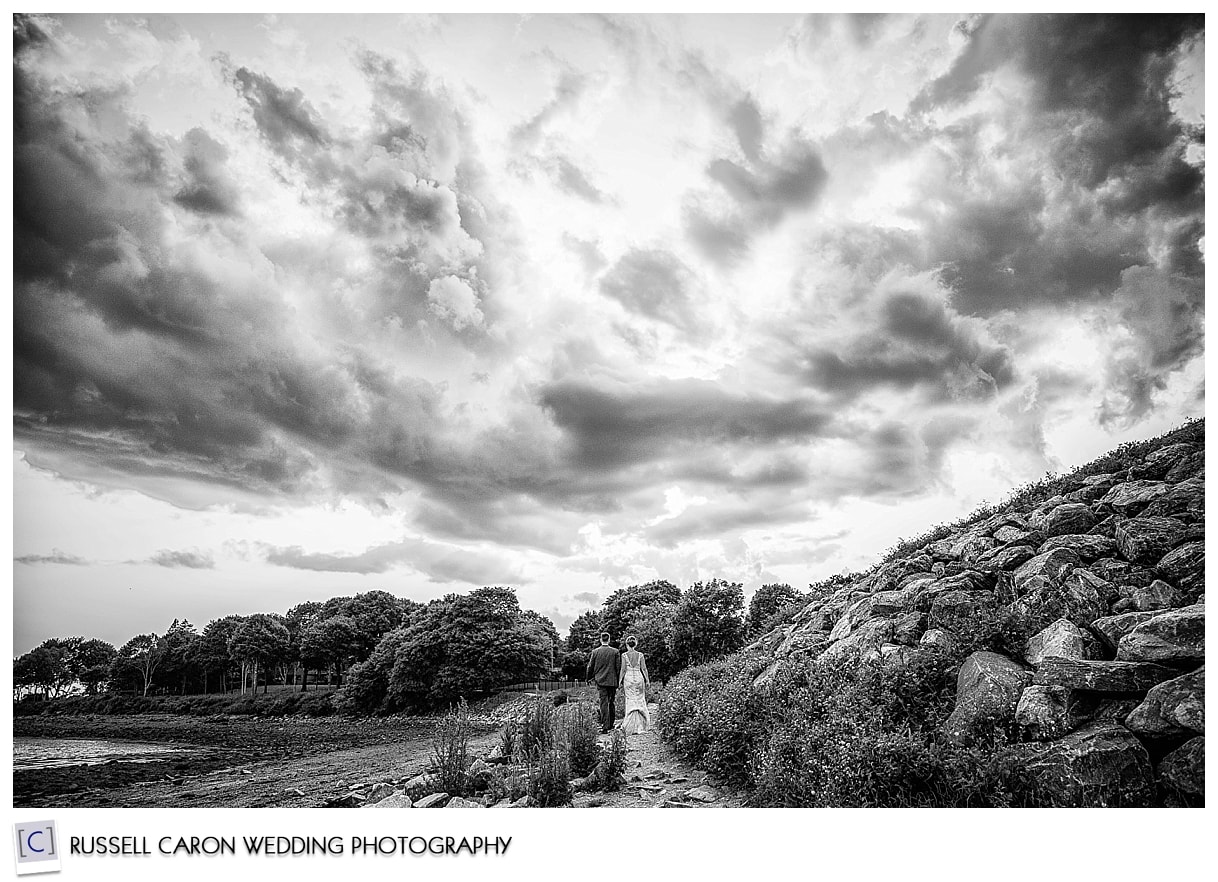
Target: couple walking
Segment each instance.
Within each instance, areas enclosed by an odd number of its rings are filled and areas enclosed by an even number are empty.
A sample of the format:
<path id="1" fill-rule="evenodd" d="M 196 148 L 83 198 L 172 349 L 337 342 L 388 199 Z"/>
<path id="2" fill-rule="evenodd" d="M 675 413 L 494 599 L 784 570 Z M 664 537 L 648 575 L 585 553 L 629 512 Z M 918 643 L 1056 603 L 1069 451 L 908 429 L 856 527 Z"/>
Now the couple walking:
<path id="1" fill-rule="evenodd" d="M 600 636 L 601 645 L 592 651 L 587 665 L 586 679 L 595 682 L 598 688 L 600 701 L 600 723 L 602 733 L 607 733 L 614 727 L 616 690 L 620 687 L 625 688 L 625 714 L 621 728 L 628 735 L 648 731 L 651 722 L 646 700 L 646 687 L 650 681 L 643 654 L 637 650 L 637 639 L 629 635 L 625 641 L 626 651 L 620 652 L 610 645 L 610 635 L 603 632 Z"/>

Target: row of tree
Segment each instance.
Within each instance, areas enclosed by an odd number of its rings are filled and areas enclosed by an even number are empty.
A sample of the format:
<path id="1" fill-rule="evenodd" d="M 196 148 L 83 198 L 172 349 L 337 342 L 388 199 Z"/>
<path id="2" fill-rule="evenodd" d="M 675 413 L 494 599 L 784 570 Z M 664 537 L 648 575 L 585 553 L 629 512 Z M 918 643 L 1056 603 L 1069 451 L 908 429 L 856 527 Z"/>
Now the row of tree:
<path id="1" fill-rule="evenodd" d="M 419 709 L 494 690 L 507 684 L 547 676 L 558 667 L 571 679 L 583 679 L 588 654 L 606 630 L 616 646 L 629 634 L 636 635 L 653 677 L 664 681 L 688 665 L 702 663 L 734 651 L 802 595 L 787 585 L 765 585 L 756 592 L 745 612 L 742 585 L 716 579 L 681 590 L 667 580 L 615 590 L 598 610 L 589 610 L 574 620 L 564 641 L 549 618 L 521 607 L 512 589 L 483 587 L 466 595 L 451 594 L 423 605 L 380 591 L 299 604 L 284 614 L 229 615 L 209 622 L 200 632 L 186 620 L 175 620 L 164 634 L 139 634 L 117 648 L 98 639 L 52 638 L 14 661 L 14 686 L 19 694 L 34 692 L 53 697 L 81 688 L 92 694 L 106 689 L 144 695 L 266 690 L 273 681 L 308 688 L 310 673 L 341 688 L 336 699 L 341 708 L 364 713 Z"/>

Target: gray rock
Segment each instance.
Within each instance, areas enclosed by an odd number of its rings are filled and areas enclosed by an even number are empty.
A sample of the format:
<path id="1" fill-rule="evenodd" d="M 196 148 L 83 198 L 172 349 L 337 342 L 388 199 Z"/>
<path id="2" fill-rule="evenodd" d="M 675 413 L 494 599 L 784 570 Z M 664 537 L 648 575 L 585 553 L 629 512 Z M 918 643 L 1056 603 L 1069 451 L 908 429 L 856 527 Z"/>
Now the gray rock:
<path id="1" fill-rule="evenodd" d="M 911 592 L 900 590 L 890 590 L 876 593 L 872 595 L 872 602 L 870 610 L 871 616 L 884 618 L 891 617 L 904 613 L 909 609 L 911 601 Z"/>
<path id="2" fill-rule="evenodd" d="M 387 796 L 374 803 L 369 804 L 366 808 L 411 808 L 413 804 L 409 797 L 404 794 L 399 792 Z"/>
<path id="3" fill-rule="evenodd" d="M 1200 592 L 1204 590 L 1204 542 L 1200 541 L 1185 542 L 1166 554 L 1155 566 L 1155 570 L 1161 577 L 1181 590 L 1189 600 L 1194 600 Z"/>
<path id="4" fill-rule="evenodd" d="M 947 653 L 951 651 L 954 645 L 954 642 L 948 633 L 940 629 L 928 629 L 921 637 L 919 641 L 919 646 L 943 653 Z"/>
<path id="5" fill-rule="evenodd" d="M 1170 489 L 1170 485 L 1160 481 L 1136 480 L 1117 485 L 1101 499 L 1101 504 L 1125 516 L 1133 516 Z"/>
<path id="6" fill-rule="evenodd" d="M 995 602 L 994 595 L 989 592 L 973 592 L 954 590 L 938 595 L 932 603 L 929 615 L 929 626 L 961 634 L 973 623 L 979 620 L 985 610 L 994 608 Z"/>
<path id="7" fill-rule="evenodd" d="M 1037 740 L 1049 740 L 1063 736 L 1070 730 L 1070 690 L 1060 686 L 1042 686 L 1032 685 L 1023 690 L 1016 709 L 1015 721 L 1030 738 Z"/>
<path id="8" fill-rule="evenodd" d="M 436 792 L 436 782 L 434 776 L 424 773 L 411 778 L 402 785 L 404 791 L 414 799 Z"/>
<path id="9" fill-rule="evenodd" d="M 1142 516 L 1164 516 L 1176 518 L 1189 523 L 1204 519 L 1204 481 L 1196 479 L 1179 482 L 1156 499 L 1141 512 Z"/>
<path id="10" fill-rule="evenodd" d="M 994 538 L 1001 544 L 1009 546 L 1016 545 L 1033 544 L 1033 540 L 1044 539 L 1039 533 L 1015 526 L 1004 526 L 995 531 Z"/>
<path id="11" fill-rule="evenodd" d="M 443 792 L 429 794 L 414 803 L 414 808 L 442 808 L 446 804 L 450 797 L 449 793 Z"/>
<path id="12" fill-rule="evenodd" d="M 1084 660 L 1047 657 L 1037 666 L 1033 681 L 1037 685 L 1057 685 L 1069 688 L 1111 693 L 1143 692 L 1160 683 L 1178 676 L 1179 671 L 1149 662 Z"/>
<path id="13" fill-rule="evenodd" d="M 1129 612 L 1100 618 L 1091 623 L 1091 628 L 1099 634 L 1104 643 L 1111 652 L 1115 653 L 1120 639 L 1139 625 L 1155 617 L 1156 612 Z"/>
<path id="14" fill-rule="evenodd" d="M 1067 548 L 1059 548 L 1042 554 L 1038 554 L 1017 568 L 1014 573 L 1014 584 L 1017 592 L 1023 594 L 1036 578 L 1042 578 L 1051 583 L 1060 583 L 1073 568 L 1080 565 L 1081 561 L 1078 554 Z"/>
<path id="15" fill-rule="evenodd" d="M 1075 552 L 1083 562 L 1089 562 L 1114 554 L 1117 549 L 1115 540 L 1104 536 L 1091 534 L 1064 534 L 1054 536 L 1046 540 L 1038 549 L 1036 553 L 1045 553 L 1060 548 L 1066 548 Z"/>
<path id="16" fill-rule="evenodd" d="M 1205 619 L 1204 604 L 1196 605 L 1161 613 L 1138 625 L 1123 637 L 1118 644 L 1116 656 L 1119 660 L 1178 663 L 1204 660 L 1204 627 Z"/>
<path id="17" fill-rule="evenodd" d="M 1059 619 L 1051 624 L 1028 640 L 1024 650 L 1024 658 L 1031 665 L 1035 666 L 1045 658 L 1050 656 L 1074 659 L 1088 659 L 1097 657 L 1098 641 L 1068 619 Z"/>
<path id="18" fill-rule="evenodd" d="M 1042 797 L 1054 805 L 1078 807 L 1093 806 L 1148 806 L 1154 797 L 1153 770 L 1148 752 L 1136 737 L 1119 725 L 1101 724 L 1087 727 L 1056 741 L 1050 742 L 1024 766 Z"/>
<path id="19" fill-rule="evenodd" d="M 1148 586 L 1140 586 L 1132 589 L 1130 597 L 1134 609 L 1138 611 L 1149 611 L 1173 609 L 1184 605 L 1184 597 L 1176 588 L 1161 580 L 1156 580 Z"/>
<path id="20" fill-rule="evenodd" d="M 392 785 L 384 782 L 380 782 L 373 786 L 369 791 L 367 795 L 368 800 L 375 802 L 383 799 L 399 791 Z"/>
<path id="21" fill-rule="evenodd" d="M 1116 585 L 1149 585 L 1156 577 L 1154 572 L 1150 569 L 1115 558 L 1104 558 L 1088 565 L 1087 570 L 1099 578 Z"/>
<path id="22" fill-rule="evenodd" d="M 975 652 L 964 661 L 958 674 L 955 706 L 943 729 L 945 736 L 956 743 L 968 743 L 980 725 L 993 722 L 1013 719 L 1023 689 L 1029 684 L 1030 674 L 1019 665 L 1003 656 L 990 652 Z"/>
<path id="23" fill-rule="evenodd" d="M 1125 721 L 1127 728 L 1145 738 L 1162 738 L 1191 733 L 1204 734 L 1204 667 L 1193 672 L 1159 684 L 1150 689 L 1142 703 L 1129 714 Z"/>
<path id="24" fill-rule="evenodd" d="M 1159 517 L 1140 517 L 1128 519 L 1116 527 L 1116 539 L 1120 553 L 1129 561 L 1150 566 L 1157 563 L 1167 552 L 1191 538 L 1184 523 L 1173 518 Z"/>
<path id="25" fill-rule="evenodd" d="M 847 637 L 832 644 L 817 658 L 817 662 L 828 664 L 855 655 L 864 658 L 878 652 L 880 646 L 891 639 L 893 628 L 893 621 L 885 619 L 873 619 L 864 623 Z"/>
<path id="26" fill-rule="evenodd" d="M 1026 633 L 1039 631 L 1059 619 L 1064 618 L 1084 628 L 1107 611 L 1107 605 L 1099 594 L 1102 583 L 1085 571 L 1076 571 L 1061 585 L 1048 584 L 1043 581 L 1010 606 L 1010 616 Z"/>
<path id="27" fill-rule="evenodd" d="M 445 804 L 444 808 L 485 808 L 482 804 L 478 802 L 460 797 L 454 797 Z"/>
<path id="28" fill-rule="evenodd" d="M 530 796 L 524 795 L 511 803 L 511 807 L 517 808 L 528 807 L 530 803 Z"/>
<path id="29" fill-rule="evenodd" d="M 990 572 L 983 572 L 969 569 L 962 572 L 944 576 L 927 585 L 916 590 L 911 590 L 913 609 L 928 613 L 936 597 L 951 591 L 991 591 L 997 583 L 997 574 Z"/>
<path id="30" fill-rule="evenodd" d="M 1031 526 L 1042 531 L 1048 537 L 1070 534 L 1085 533 L 1095 525 L 1096 519 L 1089 506 L 1078 502 L 1069 502 L 1058 506 L 1046 513 L 1040 522 L 1034 520 L 1030 522 Z"/>
<path id="31" fill-rule="evenodd" d="M 778 659 L 768 665 L 765 669 L 754 678 L 752 685 L 753 689 L 763 689 L 769 686 L 773 681 L 779 669 L 781 663 Z"/>
<path id="32" fill-rule="evenodd" d="M 981 557 L 978 561 L 978 566 L 987 566 L 1004 571 L 1016 569 L 1036 555 L 1035 549 L 1028 545 L 1019 544 L 995 549 Z"/>
<path id="33" fill-rule="evenodd" d="M 1164 480 L 1169 483 L 1174 483 L 1192 478 L 1204 479 L 1204 451 L 1198 451 L 1178 461 L 1164 476 Z"/>
<path id="34" fill-rule="evenodd" d="M 822 632 L 796 628 L 775 651 L 775 655 L 780 658 L 799 655 L 816 655 L 829 645 L 830 638 Z"/>
<path id="35" fill-rule="evenodd" d="M 687 791 L 684 794 L 685 798 L 700 803 L 711 803 L 719 799 L 719 793 L 714 789 L 708 786 L 700 786 Z"/>
<path id="36" fill-rule="evenodd" d="M 1204 804 L 1204 755 L 1205 740 L 1203 735 L 1190 740 L 1164 757 L 1159 766 L 1158 773 L 1160 782 L 1186 804 L 1191 805 Z"/>
<path id="37" fill-rule="evenodd" d="M 892 639 L 894 643 L 908 645 L 915 645 L 925 631 L 927 618 L 926 614 L 915 611 L 911 611 L 898 616 L 894 622 L 894 626 Z"/>

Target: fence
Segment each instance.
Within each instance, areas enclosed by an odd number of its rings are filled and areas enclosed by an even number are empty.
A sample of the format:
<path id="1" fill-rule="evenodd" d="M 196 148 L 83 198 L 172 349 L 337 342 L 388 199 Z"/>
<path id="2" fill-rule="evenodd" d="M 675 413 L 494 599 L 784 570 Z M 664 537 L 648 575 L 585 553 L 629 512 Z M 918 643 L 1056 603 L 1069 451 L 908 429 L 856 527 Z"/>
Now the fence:
<path id="1" fill-rule="evenodd" d="M 578 688 L 587 684 L 581 680 L 538 680 L 512 684 L 504 687 L 504 691 L 539 692 L 553 691 L 564 689 Z"/>

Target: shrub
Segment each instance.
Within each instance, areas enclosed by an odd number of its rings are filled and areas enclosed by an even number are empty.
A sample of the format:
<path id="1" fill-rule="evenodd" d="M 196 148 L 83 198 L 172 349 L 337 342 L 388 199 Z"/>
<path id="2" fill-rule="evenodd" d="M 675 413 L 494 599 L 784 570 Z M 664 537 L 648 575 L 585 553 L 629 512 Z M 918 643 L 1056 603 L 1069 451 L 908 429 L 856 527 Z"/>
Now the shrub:
<path id="1" fill-rule="evenodd" d="M 590 704 L 572 702 L 561 716 L 563 727 L 562 735 L 568 757 L 571 772 L 574 776 L 582 777 L 591 773 L 596 766 L 600 756 L 600 748 L 598 744 L 599 724 L 595 717 L 595 711 Z"/>
<path id="2" fill-rule="evenodd" d="M 551 700 L 553 705 L 557 707 L 567 703 L 569 699 L 569 695 L 568 691 L 564 689 L 551 693 Z"/>
<path id="3" fill-rule="evenodd" d="M 537 753 L 552 744 L 554 732 L 554 705 L 543 698 L 539 698 L 526 708 L 525 715 L 520 724 L 518 740 L 518 748 L 521 754 L 526 757 Z"/>
<path id="4" fill-rule="evenodd" d="M 618 791 L 625 782 L 625 756 L 626 736 L 619 730 L 614 730 L 602 761 L 598 766 L 598 775 L 596 783 L 596 789 L 607 791 Z"/>
<path id="5" fill-rule="evenodd" d="M 519 736 L 519 728 L 517 723 L 513 720 L 509 720 L 504 726 L 500 733 L 499 754 L 509 761 L 515 753 Z"/>
<path id="6" fill-rule="evenodd" d="M 528 793 L 531 805 L 542 807 L 550 807 L 570 805 L 573 799 L 573 791 L 570 781 L 571 771 L 567 754 L 560 740 L 552 740 L 528 755 L 527 762 L 528 774 Z"/>
<path id="7" fill-rule="evenodd" d="M 471 727 L 467 704 L 462 700 L 458 705 L 440 718 L 436 725 L 432 741 L 432 756 L 429 771 L 438 790 L 445 791 L 456 796 L 464 796 L 469 787 L 468 769 L 471 764 L 468 749 Z"/>

